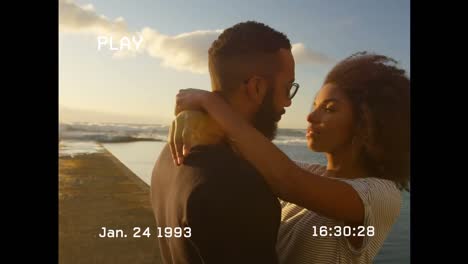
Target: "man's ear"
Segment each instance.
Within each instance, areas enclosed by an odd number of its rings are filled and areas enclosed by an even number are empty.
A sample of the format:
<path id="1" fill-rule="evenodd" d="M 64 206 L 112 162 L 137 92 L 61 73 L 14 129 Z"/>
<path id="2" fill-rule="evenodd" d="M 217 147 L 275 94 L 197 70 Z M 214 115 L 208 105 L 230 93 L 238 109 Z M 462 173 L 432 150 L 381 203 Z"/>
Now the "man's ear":
<path id="1" fill-rule="evenodd" d="M 265 81 L 261 78 L 255 76 L 250 78 L 249 78 L 245 85 L 246 85 L 246 90 L 248 98 L 253 101 L 256 105 L 260 105 L 263 101 L 263 99 L 266 93 L 267 85 Z"/>

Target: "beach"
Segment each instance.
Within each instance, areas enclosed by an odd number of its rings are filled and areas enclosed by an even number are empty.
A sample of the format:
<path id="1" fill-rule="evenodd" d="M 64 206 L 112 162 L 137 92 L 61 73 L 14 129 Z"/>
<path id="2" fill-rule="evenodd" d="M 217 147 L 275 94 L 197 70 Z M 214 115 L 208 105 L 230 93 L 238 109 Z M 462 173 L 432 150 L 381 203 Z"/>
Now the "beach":
<path id="1" fill-rule="evenodd" d="M 62 155 L 59 159 L 59 263 L 65 264 L 72 263 L 161 263 L 159 250 L 156 236 L 147 237 L 141 234 L 148 226 L 151 230 L 155 230 L 155 222 L 151 207 L 150 200 L 149 186 L 106 150 L 97 147 L 95 153 L 76 153 L 72 155 Z M 109 233 L 109 229 L 118 229 L 122 230 L 128 237 L 113 237 Z M 135 227 L 141 227 L 140 237 L 134 237 Z M 107 237 L 98 237 L 102 233 L 107 233 Z M 102 227 L 106 228 L 108 232 L 102 232 Z"/>

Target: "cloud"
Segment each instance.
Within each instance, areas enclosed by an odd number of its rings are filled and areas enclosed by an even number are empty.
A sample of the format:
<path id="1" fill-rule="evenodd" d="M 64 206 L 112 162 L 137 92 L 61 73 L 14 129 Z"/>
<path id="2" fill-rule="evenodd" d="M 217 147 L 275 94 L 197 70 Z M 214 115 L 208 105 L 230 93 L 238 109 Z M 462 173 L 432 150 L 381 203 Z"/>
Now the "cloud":
<path id="1" fill-rule="evenodd" d="M 186 70 L 198 73 L 206 73 L 208 65 L 208 50 L 211 44 L 223 30 L 203 30 L 180 34 L 175 36 L 168 36 L 157 32 L 150 28 L 144 28 L 141 33 L 145 41 L 144 47 L 150 56 L 161 59 L 163 66 L 181 70 Z"/>
<path id="2" fill-rule="evenodd" d="M 131 45 L 130 49 L 114 52 L 112 56 L 119 59 L 123 59 L 136 56 L 138 54 L 146 54 L 161 61 L 161 66 L 172 68 L 177 70 L 203 74 L 208 72 L 208 50 L 212 42 L 218 37 L 222 30 L 199 30 L 180 34 L 173 36 L 163 34 L 154 29 L 147 27 L 138 32 L 129 32 L 124 19 L 120 17 L 112 21 L 104 16 L 97 13 L 93 5 L 78 6 L 70 0 L 59 0 L 59 28 L 61 32 L 76 32 L 111 36 L 116 44 L 114 46 L 118 45 L 120 39 L 124 36 L 131 38 L 143 37 L 143 42 L 137 51 L 134 45 Z M 311 50 L 307 49 L 303 43 L 295 43 L 292 50 L 296 63 L 303 63 L 320 64 L 332 62 L 327 56 Z"/>
<path id="3" fill-rule="evenodd" d="M 59 30 L 62 32 L 79 32 L 95 34 L 113 34 L 118 35 L 127 33 L 127 26 L 124 19 L 121 17 L 117 18 L 113 21 L 102 15 L 98 15 L 95 10 L 93 5 L 89 4 L 81 7 L 69 0 L 59 0 Z"/>
<path id="4" fill-rule="evenodd" d="M 295 59 L 295 63 L 298 64 L 305 64 L 309 63 L 316 64 L 325 64 L 332 63 L 335 61 L 334 60 L 323 54 L 307 49 L 303 43 L 297 43 L 292 45 L 292 52 Z"/>

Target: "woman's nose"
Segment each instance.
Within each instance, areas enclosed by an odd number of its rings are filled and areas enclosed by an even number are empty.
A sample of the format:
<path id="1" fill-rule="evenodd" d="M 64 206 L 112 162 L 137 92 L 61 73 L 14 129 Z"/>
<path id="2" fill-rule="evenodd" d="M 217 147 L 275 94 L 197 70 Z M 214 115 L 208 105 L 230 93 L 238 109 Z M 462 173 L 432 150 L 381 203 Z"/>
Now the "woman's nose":
<path id="1" fill-rule="evenodd" d="M 310 123 L 315 123 L 317 122 L 317 118 L 316 113 L 315 111 L 311 111 L 307 116 L 307 121 Z"/>

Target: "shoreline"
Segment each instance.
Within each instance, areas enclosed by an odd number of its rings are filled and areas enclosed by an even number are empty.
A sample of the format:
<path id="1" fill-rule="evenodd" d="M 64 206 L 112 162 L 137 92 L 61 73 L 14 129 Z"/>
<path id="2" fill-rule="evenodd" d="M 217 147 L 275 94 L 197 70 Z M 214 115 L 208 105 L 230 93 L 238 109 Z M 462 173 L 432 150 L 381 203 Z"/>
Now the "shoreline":
<path id="1" fill-rule="evenodd" d="M 150 187 L 106 149 L 102 151 L 93 153 L 59 157 L 59 263 L 162 263 L 156 235 L 156 224 L 152 210 L 150 199 Z M 112 230 L 122 230 L 127 237 L 115 237 Z M 151 234 L 149 238 L 142 235 L 144 231 L 148 226 Z M 141 228 L 140 237 L 134 237 L 135 231 L 134 227 Z M 104 233 L 102 227 L 106 228 L 108 237 L 100 238 L 99 234 Z"/>

